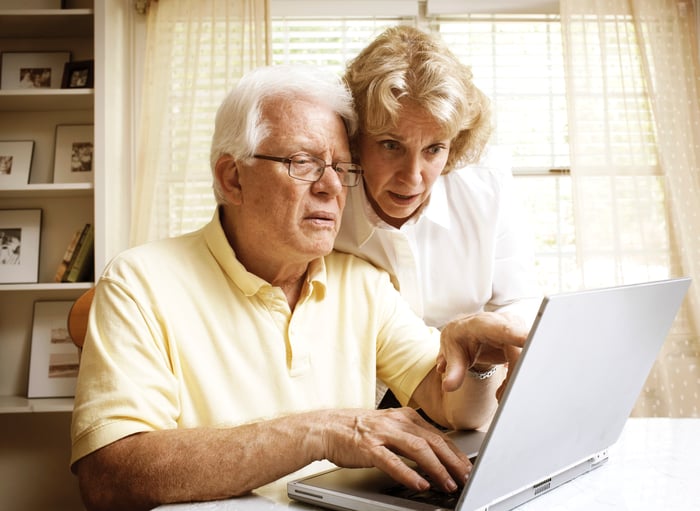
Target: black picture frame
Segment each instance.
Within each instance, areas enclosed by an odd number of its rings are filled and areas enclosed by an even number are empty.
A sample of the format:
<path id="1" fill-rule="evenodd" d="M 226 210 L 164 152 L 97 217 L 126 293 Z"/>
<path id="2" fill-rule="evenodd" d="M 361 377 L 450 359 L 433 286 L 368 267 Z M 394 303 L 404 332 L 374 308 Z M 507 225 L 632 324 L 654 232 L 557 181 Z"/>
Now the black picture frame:
<path id="1" fill-rule="evenodd" d="M 82 61 L 65 62 L 62 80 L 62 89 L 94 88 L 94 60 L 84 60 Z"/>

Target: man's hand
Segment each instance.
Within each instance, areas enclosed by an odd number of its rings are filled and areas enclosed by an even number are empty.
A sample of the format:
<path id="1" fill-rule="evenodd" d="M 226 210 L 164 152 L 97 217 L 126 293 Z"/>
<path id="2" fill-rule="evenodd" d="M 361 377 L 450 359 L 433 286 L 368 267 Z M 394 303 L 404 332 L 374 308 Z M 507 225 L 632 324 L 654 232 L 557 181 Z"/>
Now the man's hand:
<path id="1" fill-rule="evenodd" d="M 483 312 L 457 319 L 447 324 L 441 331 L 441 346 L 437 361 L 437 371 L 442 377 L 442 385 L 445 392 L 456 391 L 462 384 L 468 369 L 474 368 L 480 371 L 485 370 L 494 365 L 504 364 L 511 365 L 517 361 L 529 332 L 529 330 L 523 321 L 517 317 L 495 312 Z M 497 392 L 497 397 L 500 398 L 510 376 L 510 371 Z"/>
<path id="2" fill-rule="evenodd" d="M 323 435 L 325 457 L 337 465 L 351 468 L 375 466 L 385 472 L 398 482 L 410 488 L 421 491 L 427 490 L 431 485 L 446 492 L 454 492 L 464 483 L 471 469 L 471 464 L 467 456 L 461 452 L 448 437 L 428 423 L 411 407 L 380 410 L 337 410 L 328 412 L 330 422 Z M 414 461 L 429 479 L 422 477 L 400 457 Z"/>

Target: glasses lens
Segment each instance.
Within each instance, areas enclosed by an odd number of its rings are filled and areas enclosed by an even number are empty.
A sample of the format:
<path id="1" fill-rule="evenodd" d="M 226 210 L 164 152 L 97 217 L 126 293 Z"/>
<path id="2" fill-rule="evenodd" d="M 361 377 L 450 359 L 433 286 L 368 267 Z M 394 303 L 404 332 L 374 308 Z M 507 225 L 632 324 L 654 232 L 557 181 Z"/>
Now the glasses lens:
<path id="1" fill-rule="evenodd" d="M 307 154 L 299 154 L 290 157 L 290 161 L 289 172 L 291 177 L 312 182 L 317 181 L 321 176 L 323 174 L 325 163 L 324 161 Z"/>
<path id="2" fill-rule="evenodd" d="M 343 186 L 353 187 L 357 185 L 363 172 L 359 165 L 352 163 L 341 162 L 336 165 L 335 169 L 340 179 Z"/>

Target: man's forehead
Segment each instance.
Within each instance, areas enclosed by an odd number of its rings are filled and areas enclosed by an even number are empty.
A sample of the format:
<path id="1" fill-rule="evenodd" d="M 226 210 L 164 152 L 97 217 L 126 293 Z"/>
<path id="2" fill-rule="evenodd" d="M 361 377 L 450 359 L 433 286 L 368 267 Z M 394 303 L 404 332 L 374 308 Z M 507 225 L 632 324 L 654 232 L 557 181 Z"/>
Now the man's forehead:
<path id="1" fill-rule="evenodd" d="M 315 150 L 325 150 L 349 152 L 347 134 L 342 117 L 328 106 L 312 98 L 302 97 L 283 96 L 281 97 L 269 98 L 262 103 L 260 122 L 266 129 L 266 134 L 260 145 L 304 145 L 304 150 L 309 151 L 316 146 Z"/>

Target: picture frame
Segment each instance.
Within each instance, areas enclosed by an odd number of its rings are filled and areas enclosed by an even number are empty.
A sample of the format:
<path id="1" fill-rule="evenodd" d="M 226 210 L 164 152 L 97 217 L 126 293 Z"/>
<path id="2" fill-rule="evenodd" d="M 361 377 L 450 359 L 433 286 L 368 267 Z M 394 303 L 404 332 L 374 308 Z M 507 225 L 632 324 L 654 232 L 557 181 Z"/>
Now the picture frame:
<path id="1" fill-rule="evenodd" d="M 85 60 L 83 61 L 73 61 L 65 63 L 64 68 L 61 88 L 65 89 L 94 88 L 94 60 Z"/>
<path id="2" fill-rule="evenodd" d="M 52 52 L 3 52 L 1 56 L 0 75 L 0 89 L 57 89 L 61 88 L 64 67 L 65 63 L 71 60 L 71 51 L 54 51 Z"/>
<path id="3" fill-rule="evenodd" d="M 79 363 L 79 351 L 73 342 L 67 328 L 67 319 L 73 301 L 35 301 L 34 305 L 33 328 L 32 332 L 29 377 L 27 398 L 74 397 Z"/>
<path id="4" fill-rule="evenodd" d="M 0 284 L 17 283 L 38 283 L 38 278 L 39 255 L 42 209 L 7 209 L 0 211 Z"/>
<path id="5" fill-rule="evenodd" d="M 53 183 L 93 183 L 94 177 L 93 160 L 94 140 L 94 125 L 56 125 L 55 149 Z"/>
<path id="6" fill-rule="evenodd" d="M 0 141 L 0 189 L 4 189 L 20 187 L 29 184 L 29 179 L 34 148 L 34 140 L 19 140 L 17 141 Z"/>

